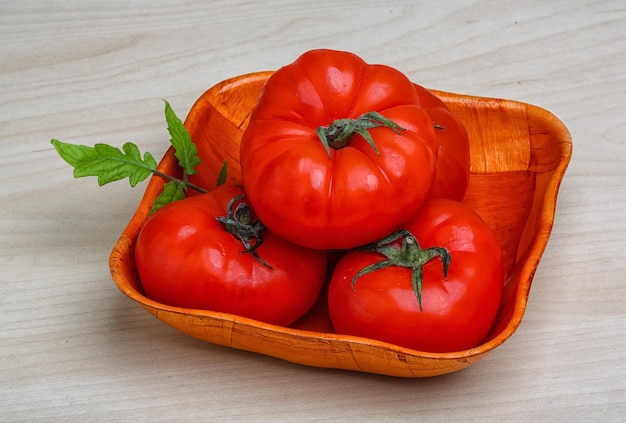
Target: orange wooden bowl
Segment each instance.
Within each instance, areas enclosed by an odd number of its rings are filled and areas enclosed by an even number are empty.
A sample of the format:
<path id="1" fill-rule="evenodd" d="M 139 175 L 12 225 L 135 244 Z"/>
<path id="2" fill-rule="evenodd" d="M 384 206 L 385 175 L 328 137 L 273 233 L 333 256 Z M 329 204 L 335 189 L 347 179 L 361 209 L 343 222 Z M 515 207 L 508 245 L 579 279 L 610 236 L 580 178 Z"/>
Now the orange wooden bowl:
<path id="1" fill-rule="evenodd" d="M 442 99 L 466 126 L 471 140 L 471 176 L 465 202 L 474 208 L 494 231 L 502 247 L 507 277 L 500 309 L 490 334 L 481 344 L 468 350 L 445 353 L 429 353 L 410 349 L 375 340 L 333 333 L 324 295 L 307 315 L 290 327 L 277 326 L 231 314 L 167 306 L 144 296 L 133 258 L 134 243 L 153 203 L 163 186 L 163 180 L 157 176 L 151 179 L 137 210 L 112 251 L 110 265 L 113 278 L 120 290 L 160 320 L 189 335 L 212 343 L 263 354 L 303 365 L 350 370 L 402 377 L 426 377 L 450 373 L 464 368 L 478 361 L 512 335 L 522 320 L 534 274 L 547 243 L 552 228 L 558 189 L 571 155 L 572 142 L 567 129 L 554 115 L 539 107 L 507 100 L 484 98 L 432 91 Z M 218 84 L 203 94 L 192 108 L 185 122 L 196 144 L 206 142 L 213 146 L 215 157 L 206 162 L 216 164 L 200 170 L 217 174 L 224 159 L 229 161 L 230 179 L 236 179 L 239 172 L 237 155 L 240 139 L 263 86 L 271 72 L 263 72 L 236 77 Z M 159 164 L 160 170 L 167 173 L 178 173 L 176 160 L 170 149 Z"/>

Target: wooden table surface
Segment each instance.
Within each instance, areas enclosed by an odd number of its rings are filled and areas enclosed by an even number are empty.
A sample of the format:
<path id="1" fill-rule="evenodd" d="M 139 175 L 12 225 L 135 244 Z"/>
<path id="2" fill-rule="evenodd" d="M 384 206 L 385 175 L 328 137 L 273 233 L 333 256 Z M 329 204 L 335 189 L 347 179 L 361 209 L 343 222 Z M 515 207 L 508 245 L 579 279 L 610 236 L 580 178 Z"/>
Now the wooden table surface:
<path id="1" fill-rule="evenodd" d="M 0 422 L 71 421 L 402 421 L 447 422 L 495 421 L 618 422 L 626 418 L 626 11 L 622 0 L 582 0 L 506 2 L 469 0 L 384 2 L 369 0 L 270 1 L 74 1 L 0 0 L 0 8 L 0 330 Z M 321 47 L 353 51 L 368 61 L 395 66 L 421 85 L 446 91 L 524 101 L 551 110 L 572 132 L 574 153 L 560 191 L 553 233 L 535 278 L 523 323 L 511 338 L 482 361 L 460 372 L 429 379 L 400 379 L 352 372 L 310 368 L 198 341 L 162 324 L 115 288 L 108 269 L 109 252 L 134 211 L 146 184 L 131 189 L 125 181 L 98 188 L 95 178 L 73 179 L 69 166 L 58 157 L 49 139 L 92 145 L 99 141 L 119 146 L 129 140 L 160 158 L 169 144 L 163 117 L 163 98 L 183 117 L 201 92 L 231 76 L 281 67 L 306 50 Z"/>

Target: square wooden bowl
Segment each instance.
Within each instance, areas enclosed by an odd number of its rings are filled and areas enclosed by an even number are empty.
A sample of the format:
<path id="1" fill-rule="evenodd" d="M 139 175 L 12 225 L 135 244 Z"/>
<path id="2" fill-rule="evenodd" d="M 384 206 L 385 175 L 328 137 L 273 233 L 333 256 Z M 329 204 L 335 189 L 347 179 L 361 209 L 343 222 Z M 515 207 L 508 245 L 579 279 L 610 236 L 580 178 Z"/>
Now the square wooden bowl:
<path id="1" fill-rule="evenodd" d="M 153 176 L 133 217 L 115 245 L 110 258 L 112 277 L 121 291 L 163 322 L 189 335 L 212 343 L 263 354 L 303 365 L 350 370 L 409 378 L 434 376 L 454 372 L 477 362 L 512 335 L 522 320 L 534 274 L 547 243 L 553 223 L 557 193 L 571 155 L 572 143 L 567 128 L 550 112 L 535 106 L 508 100 L 475 97 L 432 90 L 466 126 L 471 141 L 471 174 L 469 186 L 464 202 L 473 207 L 494 231 L 502 247 L 506 273 L 504 293 L 498 315 L 489 336 L 479 346 L 467 350 L 445 353 L 429 353 L 410 349 L 375 340 L 335 334 L 330 323 L 324 295 L 307 315 L 290 327 L 277 326 L 230 314 L 168 306 L 151 300 L 144 295 L 133 259 L 134 243 L 153 203 L 163 186 L 162 178 Z M 215 162 L 221 164 L 225 157 L 229 162 L 231 175 L 237 175 L 239 142 L 264 83 L 272 72 L 262 72 L 232 78 L 211 88 L 199 98 L 188 115 L 185 123 L 196 143 L 208 142 L 215 146 Z M 175 157 L 170 149 L 159 164 L 160 171 L 174 174 L 178 171 Z"/>

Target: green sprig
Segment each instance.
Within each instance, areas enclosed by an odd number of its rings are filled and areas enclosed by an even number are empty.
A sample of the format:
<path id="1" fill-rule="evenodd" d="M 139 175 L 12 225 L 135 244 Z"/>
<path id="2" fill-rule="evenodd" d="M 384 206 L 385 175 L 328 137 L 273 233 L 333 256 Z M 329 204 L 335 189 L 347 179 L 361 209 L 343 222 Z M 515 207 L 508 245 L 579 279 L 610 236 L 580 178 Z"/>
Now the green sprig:
<path id="1" fill-rule="evenodd" d="M 165 100 L 165 116 L 170 136 L 170 142 L 174 149 L 176 157 L 183 172 L 182 179 L 165 174 L 157 170 L 157 162 L 149 152 L 145 152 L 142 156 L 138 147 L 130 142 L 125 143 L 121 150 L 108 144 L 98 143 L 92 147 L 83 145 L 72 144 L 53 139 L 51 141 L 59 156 L 74 168 L 73 176 L 77 178 L 91 176 L 97 176 L 99 186 L 123 179 L 128 178 L 132 188 L 153 174 L 167 179 L 163 192 L 156 198 L 151 212 L 155 211 L 167 203 L 185 198 L 186 189 L 191 188 L 200 192 L 207 192 L 202 188 L 197 186 L 188 181 L 188 176 L 197 173 L 196 168 L 200 162 L 196 146 L 193 142 L 189 133 L 181 120 L 176 116 L 169 103 Z M 225 161 L 218 182 L 225 180 L 227 166 Z"/>

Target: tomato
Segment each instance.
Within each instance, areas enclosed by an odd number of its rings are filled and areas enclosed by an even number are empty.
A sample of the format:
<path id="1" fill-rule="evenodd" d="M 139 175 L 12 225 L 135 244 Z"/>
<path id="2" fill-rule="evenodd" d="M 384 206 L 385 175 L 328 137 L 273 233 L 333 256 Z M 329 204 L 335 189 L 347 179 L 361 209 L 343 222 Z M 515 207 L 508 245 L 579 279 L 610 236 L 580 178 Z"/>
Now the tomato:
<path id="1" fill-rule="evenodd" d="M 135 249 L 135 258 L 139 276 L 146 295 L 155 301 L 174 306 L 230 313 L 279 325 L 287 326 L 306 313 L 315 302 L 324 282 L 326 266 L 326 253 L 294 245 L 265 230 L 242 199 L 243 189 L 228 183 L 206 194 L 197 195 L 165 205 L 149 217 L 138 236 Z M 229 232 L 226 227 L 243 229 Z M 224 226 L 225 217 L 231 217 Z"/>
<path id="2" fill-rule="evenodd" d="M 297 244 L 320 249 L 341 249 L 355 247 L 381 238 L 410 218 L 423 202 L 430 189 L 435 176 L 436 156 L 436 137 L 433 122 L 421 107 L 417 90 L 406 76 L 391 67 L 368 64 L 354 54 L 329 50 L 314 50 L 303 54 L 295 62 L 280 69 L 270 76 L 241 140 L 240 155 L 243 182 L 250 202 L 266 226 L 273 232 Z"/>
<path id="3" fill-rule="evenodd" d="M 447 199 L 434 199 L 427 202 L 402 231 L 368 248 L 347 253 L 336 266 L 329 286 L 328 300 L 330 317 L 337 333 L 360 336 L 384 341 L 416 350 L 431 352 L 452 352 L 471 348 L 479 344 L 486 336 L 495 319 L 500 303 L 504 281 L 501 249 L 493 233 L 473 210 L 461 203 Z"/>
<path id="4" fill-rule="evenodd" d="M 459 201 L 463 199 L 469 182 L 470 164 L 470 150 L 468 134 L 462 122 L 454 115 L 443 101 L 422 86 L 415 84 L 421 106 L 431 118 L 436 127 L 437 151 L 437 167 L 435 180 L 427 198 L 448 198 Z"/>

